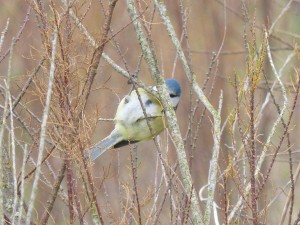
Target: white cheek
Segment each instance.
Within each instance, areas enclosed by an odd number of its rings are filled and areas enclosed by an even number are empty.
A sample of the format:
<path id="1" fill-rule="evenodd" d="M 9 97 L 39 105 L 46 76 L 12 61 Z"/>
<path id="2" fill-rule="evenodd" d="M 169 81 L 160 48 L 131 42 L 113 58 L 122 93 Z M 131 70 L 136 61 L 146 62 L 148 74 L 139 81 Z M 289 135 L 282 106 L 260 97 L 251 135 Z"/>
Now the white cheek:
<path id="1" fill-rule="evenodd" d="M 174 108 L 175 107 L 178 105 L 179 101 L 180 98 L 178 97 L 172 97 L 171 100 Z"/>

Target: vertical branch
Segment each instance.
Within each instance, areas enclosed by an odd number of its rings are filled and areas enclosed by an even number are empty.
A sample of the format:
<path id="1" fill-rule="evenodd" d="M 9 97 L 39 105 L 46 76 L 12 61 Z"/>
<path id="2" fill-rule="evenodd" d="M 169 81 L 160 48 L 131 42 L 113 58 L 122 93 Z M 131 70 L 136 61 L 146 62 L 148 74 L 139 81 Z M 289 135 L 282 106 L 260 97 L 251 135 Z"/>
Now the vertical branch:
<path id="1" fill-rule="evenodd" d="M 66 32 L 66 43 L 64 43 L 65 47 L 61 46 L 62 56 L 64 60 L 64 70 L 63 74 L 61 78 L 61 84 L 63 91 L 61 99 L 60 98 L 61 104 L 61 113 L 63 116 L 65 112 L 67 115 L 62 117 L 63 123 L 72 124 L 72 117 L 71 119 L 72 114 L 69 97 L 71 93 L 70 90 L 70 53 L 71 33 L 70 14 L 69 12 L 71 5 L 69 0 L 67 0 L 66 9 L 66 22 L 65 26 Z M 68 222 L 72 225 L 74 224 L 74 217 L 75 219 L 74 210 L 74 196 L 76 193 L 73 175 L 71 149 L 66 149 L 65 153 L 66 157 L 65 164 L 66 162 L 66 172 L 67 186 L 69 214 L 70 221 Z M 63 127 L 63 135 L 66 136 L 71 136 L 71 135 L 67 127 Z"/>
<path id="2" fill-rule="evenodd" d="M 214 141 L 214 145 L 213 149 L 212 158 L 210 162 L 209 172 L 208 179 L 208 195 L 206 207 L 204 221 L 205 219 L 205 224 L 209 224 L 210 222 L 210 217 L 211 215 L 214 202 L 214 194 L 216 186 L 217 178 L 218 162 L 218 158 L 220 149 L 221 129 L 220 131 L 221 125 L 221 121 L 222 120 L 218 119 L 214 121 L 214 133 L 213 137 Z M 221 118 L 221 112 L 223 101 L 223 94 L 222 90 L 219 98 L 218 117 L 219 118 Z"/>
<path id="3" fill-rule="evenodd" d="M 292 152 L 291 145 L 290 132 L 288 132 L 287 135 L 287 145 L 289 156 L 289 167 L 290 177 L 291 187 L 290 192 L 288 196 L 289 199 L 290 197 L 291 203 L 289 213 L 289 224 L 291 224 L 292 217 L 293 213 L 294 200 L 295 196 L 295 182 L 293 174 L 293 165 Z M 285 126 L 285 123 L 284 124 Z"/>
<path id="4" fill-rule="evenodd" d="M 5 111 L 2 116 L 6 118 L 7 117 L 7 113 L 10 113 L 10 120 L 11 148 L 11 160 L 9 157 L 7 158 L 12 164 L 12 176 L 11 178 L 13 185 L 10 185 L 6 184 L 6 186 L 10 186 L 13 190 L 10 192 L 13 192 L 13 196 L 9 196 L 14 200 L 8 204 L 12 204 L 12 210 L 11 215 L 8 216 L 12 219 L 12 223 L 14 224 L 15 222 L 17 203 L 18 198 L 17 193 L 17 177 L 16 172 L 15 145 L 15 138 L 13 116 L 13 109 L 12 98 L 10 88 L 10 79 L 12 72 L 12 62 L 13 50 L 15 43 L 14 37 L 13 39 L 9 50 L 10 51 L 10 55 L 8 64 L 8 68 L 7 81 L 4 81 L 6 86 L 5 88 L 6 92 L 5 99 L 7 98 L 9 105 L 9 112 L 8 110 L 6 114 Z M 0 154 L 0 158 L 1 158 L 5 155 Z M 8 195 L 5 199 L 9 199 Z M 0 42 L 0 49 L 2 44 Z M 4 150 L 0 152 L 4 153 Z M 1 161 L 1 166 L 3 165 Z M 1 171 L 3 169 L 1 168 L 0 168 Z M 8 26 L 8 22 L 7 20 L 7 24 Z M 7 29 L 7 25 L 6 28 L 4 29 Z M 2 146 L 1 143 L 0 146 Z"/>
<path id="5" fill-rule="evenodd" d="M 192 81 L 192 87 L 194 91 L 198 96 L 200 100 L 212 115 L 214 124 L 213 126 L 214 134 L 213 141 L 214 139 L 213 154 L 213 158 L 211 162 L 210 167 L 212 170 L 209 176 L 209 195 L 207 204 L 206 209 L 204 221 L 205 223 L 209 223 L 210 219 L 210 216 L 212 208 L 212 204 L 214 196 L 217 172 L 216 174 L 217 163 L 220 147 L 220 139 L 221 131 L 220 133 L 221 125 L 221 119 L 218 111 L 214 108 L 205 95 L 203 91 L 199 86 L 194 79 L 194 74 L 188 63 L 175 32 L 174 28 L 171 23 L 170 19 L 167 14 L 167 10 L 166 7 L 162 1 L 155 0 L 155 3 L 159 11 L 162 20 L 164 24 L 177 51 L 179 57 L 182 63 L 184 71 L 189 80 Z M 192 214 L 199 216 L 199 213 L 193 214 L 200 209 L 196 209 L 196 203 L 197 199 L 192 196 L 191 200 L 192 202 Z"/>
<path id="6" fill-rule="evenodd" d="M 1 31 L 0 44 L 0 54 L 2 50 L 3 41 L 4 43 L 5 34 L 7 33 L 9 22 L 11 20 L 7 19 L 6 25 L 2 32 Z"/>
<path id="7" fill-rule="evenodd" d="M 33 184 L 29 202 L 28 205 L 28 211 L 26 217 L 26 225 L 30 225 L 31 216 L 33 209 L 35 201 L 38 184 L 40 176 L 41 168 L 41 161 L 42 163 L 44 149 L 46 134 L 47 123 L 50 105 L 51 100 L 52 88 L 54 79 L 55 71 L 55 57 L 57 41 L 57 34 L 58 32 L 56 26 L 55 29 L 53 33 L 52 44 L 52 49 L 50 62 L 49 79 L 48 87 L 45 106 L 43 114 L 42 122 L 41 126 L 40 139 L 38 151 L 38 157 L 37 162 L 36 171 Z"/>
<path id="8" fill-rule="evenodd" d="M 0 160 L 0 225 L 3 225 L 4 223 L 4 219 L 3 214 L 4 216 L 3 201 L 3 161 L 4 143 L 3 144 L 4 136 L 4 131 L 6 123 L 6 117 L 4 116 L 2 116 L 2 122 L 0 130 L 0 147 L 1 151 Z M 8 97 L 7 88 L 6 91 L 4 107 L 4 110 L 3 115 L 5 115 L 8 111 Z"/>
<path id="9" fill-rule="evenodd" d="M 10 88 L 7 84 L 7 87 L 9 95 L 10 118 L 11 142 L 11 156 L 12 166 L 13 184 L 13 194 L 14 192 L 13 200 L 13 204 L 12 221 L 13 225 L 15 223 L 17 204 L 18 199 L 17 192 L 17 183 L 16 164 L 16 157 L 15 136 L 14 129 L 15 129 L 14 125 L 13 114 L 13 107 L 11 95 L 10 90 Z M 14 50 L 11 50 L 11 55 L 13 51 Z"/>
<path id="10" fill-rule="evenodd" d="M 224 225 L 228 225 L 228 209 L 229 203 L 227 197 L 228 199 L 227 186 L 227 178 L 228 174 L 227 173 L 229 172 L 225 172 L 224 176 L 223 177 L 223 181 L 224 195 L 223 193 L 224 201 L 223 199 L 224 203 Z"/>
<path id="11" fill-rule="evenodd" d="M 132 176 L 133 182 L 134 195 L 133 202 L 135 197 L 136 200 L 138 213 L 138 219 L 139 225 L 142 225 L 141 208 L 139 198 L 137 187 L 137 153 L 137 148 L 135 145 L 132 150 L 130 155 L 131 157 Z"/>
<path id="12" fill-rule="evenodd" d="M 21 225 L 22 217 L 23 204 L 24 198 L 24 182 L 21 182 L 20 193 L 19 205 L 18 212 L 17 212 L 19 215 L 18 222 L 17 224 Z M 26 145 L 25 144 L 23 157 L 21 171 L 21 181 L 24 181 L 25 174 L 25 170 L 26 162 L 28 151 L 28 146 Z"/>
<path id="13" fill-rule="evenodd" d="M 72 170 L 71 161 L 70 154 L 67 154 L 66 165 L 67 177 L 66 175 L 67 181 L 67 185 L 68 199 L 69 205 L 68 203 L 69 211 L 69 215 L 70 219 L 69 223 L 72 225 L 74 224 L 74 210 L 73 189 L 74 189 L 73 174 Z"/>
<path id="14" fill-rule="evenodd" d="M 250 124 L 250 142 L 251 140 L 249 151 L 246 151 L 248 158 L 250 166 L 250 182 L 245 186 L 245 190 L 243 194 L 245 197 L 251 190 L 251 208 L 256 211 L 252 211 L 253 214 L 257 216 L 257 204 L 256 202 L 254 207 L 254 201 L 257 201 L 257 197 L 259 193 L 256 189 L 256 180 L 258 176 L 267 152 L 268 148 L 270 145 L 273 136 L 284 114 L 287 102 L 284 102 L 284 106 L 280 114 L 273 125 L 270 131 L 269 135 L 261 153 L 256 161 L 257 156 L 255 154 L 255 135 L 254 101 L 254 96 L 251 96 L 255 93 L 252 93 L 257 86 L 259 79 L 259 77 L 262 72 L 262 67 L 266 53 L 268 50 L 268 36 L 265 36 L 257 59 L 253 56 L 253 52 L 249 52 L 249 56 L 252 56 L 249 63 L 249 72 L 251 81 L 250 98 L 250 114 L 253 113 L 253 115 L 250 115 L 250 123 L 254 123 L 254 124 Z M 241 207 L 243 202 L 243 196 L 241 196 L 229 215 L 228 222 L 229 222 L 234 218 L 235 214 Z M 276 72 L 276 78 L 281 85 L 282 83 L 280 78 Z M 283 94 L 286 98 L 285 94 L 285 90 L 283 86 L 281 86 Z M 252 195 L 256 192 L 256 196 Z M 256 217 L 256 224 L 258 221 Z M 246 142 L 243 146 L 245 147 Z"/>
<path id="15" fill-rule="evenodd" d="M 6 83 L 5 92 L 5 96 L 4 111 L 2 117 L 2 121 L 0 133 L 0 146 L 1 150 L 0 161 L 0 224 L 2 225 L 4 221 L 3 214 L 4 216 L 4 211 L 3 206 L 6 201 L 4 201 L 4 200 L 3 190 L 7 188 L 4 187 L 3 178 L 4 180 L 3 173 L 4 170 L 3 165 L 4 167 L 3 160 L 5 155 L 4 151 L 4 145 L 3 141 L 4 137 L 4 130 L 6 125 L 6 121 L 7 117 L 6 116 L 8 112 L 9 114 L 9 109 L 8 104 L 11 103 L 10 87 L 10 83 L 12 70 L 12 60 L 14 44 L 14 40 L 13 40 L 10 46 L 10 55 L 8 64 L 8 68 L 7 77 L 5 83 Z M 12 208 L 15 210 L 15 205 L 13 205 L 13 207 L 10 206 L 11 202 L 8 202 L 6 207 L 5 208 L 10 207 L 8 208 Z M 13 196 L 9 196 L 13 198 L 10 199 L 14 199 L 13 204 L 15 204 L 16 198 L 18 197 L 15 195 Z M 6 197 L 7 201 L 9 199 L 7 195 Z M 4 185 L 8 187 L 9 187 L 9 184 Z M 11 214 L 10 217 L 15 215 Z M 9 160 L 8 156 L 7 158 L 6 156 L 7 160 Z M 11 141 L 14 143 L 14 140 Z"/>
<path id="16" fill-rule="evenodd" d="M 85 109 L 87 102 L 88 97 L 89 97 L 92 85 L 95 77 L 97 73 L 97 69 L 99 65 L 102 54 L 103 56 L 103 52 L 106 42 L 107 44 L 107 39 L 108 33 L 110 29 L 112 18 L 113 12 L 115 8 L 116 4 L 118 0 L 112 0 L 109 4 L 109 8 L 105 16 L 105 20 L 103 28 L 103 33 L 100 41 L 100 45 L 95 49 L 92 60 L 91 65 L 89 68 L 88 72 L 88 76 L 86 80 L 86 82 L 82 91 L 82 100 L 84 104 L 82 111 Z M 95 221 L 97 221 L 97 223 L 103 224 L 103 220 L 99 206 L 96 199 L 96 194 L 92 177 L 90 172 L 88 168 L 87 162 L 84 158 L 84 151 L 82 146 L 80 146 L 81 154 L 83 161 L 84 170 L 86 171 L 87 176 L 88 180 L 91 190 L 93 205 L 92 207 L 92 211 L 96 208 L 97 213 L 98 215 L 92 213 L 93 219 Z M 79 117 L 83 116 L 82 115 L 80 111 Z M 71 15 L 72 17 L 72 12 Z"/>
<path id="17" fill-rule="evenodd" d="M 198 224 L 202 224 L 202 217 L 200 211 L 199 203 L 197 198 L 196 193 L 192 186 L 192 180 L 187 159 L 182 138 L 179 129 L 174 110 L 171 105 L 170 100 L 164 80 L 160 73 L 154 53 L 147 40 L 147 37 L 145 37 L 141 24 L 138 20 L 138 16 L 135 8 L 133 0 L 127 0 L 127 6 L 129 14 L 134 26 L 139 43 L 143 53 L 144 58 L 146 61 L 150 72 L 153 79 L 158 85 L 158 90 L 165 113 L 168 123 L 171 136 L 173 141 L 176 148 L 179 164 L 180 171 L 182 175 L 184 188 L 186 193 L 188 193 L 192 190 L 191 204 L 192 210 L 192 219 L 194 223 Z"/>
<path id="18" fill-rule="evenodd" d="M 280 221 L 279 225 L 284 225 L 285 218 L 289 207 L 289 205 L 292 199 L 292 195 L 294 195 L 292 188 L 291 188 L 288 194 L 287 199 L 284 206 Z M 299 162 L 293 178 L 294 182 L 294 183 L 298 180 L 300 173 L 300 163 Z M 290 209 L 292 208 L 291 206 Z M 290 222 L 289 224 L 291 224 Z"/>
<path id="19" fill-rule="evenodd" d="M 266 46 L 265 41 L 266 43 L 268 37 L 266 37 L 257 56 L 255 54 L 255 37 L 252 38 L 253 43 L 250 48 L 248 63 L 248 74 L 247 78 L 249 82 L 250 86 L 249 97 L 249 115 L 250 119 L 249 130 L 249 138 L 248 142 L 249 144 L 248 161 L 250 169 L 250 185 L 251 207 L 250 207 L 252 214 L 253 224 L 256 225 L 258 224 L 258 217 L 257 200 L 258 198 L 255 171 L 256 169 L 256 146 L 255 115 L 255 92 L 257 88 L 258 83 L 260 79 L 260 75 L 262 72 L 262 68 L 264 60 Z M 254 34 L 253 30 L 252 32 L 253 36 Z"/>
<path id="20" fill-rule="evenodd" d="M 76 189 L 77 187 L 77 183 L 75 183 L 74 186 L 74 191 L 73 189 L 74 195 L 74 200 L 76 208 L 77 213 L 79 218 L 79 224 L 82 225 L 84 224 L 82 212 L 80 202 L 78 198 L 78 193 Z"/>
<path id="21" fill-rule="evenodd" d="M 249 158 L 250 170 L 250 174 L 251 194 L 251 207 L 253 220 L 253 224 L 256 225 L 258 224 L 257 211 L 257 204 L 256 187 L 255 170 L 256 156 L 255 135 L 255 108 L 254 97 L 255 89 L 256 83 L 255 85 L 256 80 L 255 78 L 256 74 L 253 73 L 256 71 L 250 71 L 249 73 L 251 77 L 249 79 L 251 80 L 250 97 L 250 110 L 249 108 L 250 114 L 250 144 L 249 153 L 250 157 Z M 253 70 L 255 70 L 254 67 Z"/>

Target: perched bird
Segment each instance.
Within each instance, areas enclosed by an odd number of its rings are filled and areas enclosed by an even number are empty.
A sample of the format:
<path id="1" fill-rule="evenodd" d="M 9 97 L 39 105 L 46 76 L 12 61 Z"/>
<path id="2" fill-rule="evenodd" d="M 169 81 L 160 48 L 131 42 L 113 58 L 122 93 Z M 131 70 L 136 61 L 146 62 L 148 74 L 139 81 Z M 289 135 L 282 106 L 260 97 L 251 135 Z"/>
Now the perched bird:
<path id="1" fill-rule="evenodd" d="M 113 131 L 105 138 L 90 148 L 89 149 L 86 156 L 93 160 L 97 158 L 110 148 L 117 148 L 133 143 L 148 140 L 161 133 L 166 126 L 166 122 L 162 105 L 156 97 L 147 92 L 143 88 L 138 88 L 138 91 L 133 91 L 122 99 L 119 105 L 114 119 L 115 127 Z M 181 87 L 177 80 L 173 79 L 168 79 L 165 81 L 169 92 L 173 107 L 176 109 L 178 105 L 181 92 Z M 149 128 L 148 123 L 150 124 L 151 129 Z M 153 90 L 157 90 L 155 86 Z M 143 108 L 141 105 L 142 102 Z M 145 115 L 146 112 L 147 118 Z"/>

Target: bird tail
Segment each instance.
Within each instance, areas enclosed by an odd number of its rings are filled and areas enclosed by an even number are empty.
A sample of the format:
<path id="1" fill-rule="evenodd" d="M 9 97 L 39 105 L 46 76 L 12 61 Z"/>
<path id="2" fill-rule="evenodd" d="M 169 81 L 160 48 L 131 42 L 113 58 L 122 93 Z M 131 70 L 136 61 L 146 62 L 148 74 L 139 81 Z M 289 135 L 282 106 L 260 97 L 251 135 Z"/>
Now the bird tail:
<path id="1" fill-rule="evenodd" d="M 90 158 L 93 161 L 99 157 L 101 155 L 107 150 L 113 147 L 118 143 L 122 141 L 122 135 L 115 129 L 114 129 L 109 136 L 108 136 L 99 142 L 97 143 L 89 149 L 86 155 L 86 158 Z"/>

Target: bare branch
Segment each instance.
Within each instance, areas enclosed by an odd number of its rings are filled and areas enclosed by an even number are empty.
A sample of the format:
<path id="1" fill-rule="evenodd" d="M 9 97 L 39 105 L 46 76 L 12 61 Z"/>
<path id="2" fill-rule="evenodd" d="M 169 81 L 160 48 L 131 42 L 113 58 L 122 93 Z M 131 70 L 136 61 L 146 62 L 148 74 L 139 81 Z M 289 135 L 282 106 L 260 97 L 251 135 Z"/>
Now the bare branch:
<path id="1" fill-rule="evenodd" d="M 54 79 L 55 71 L 55 57 L 56 53 L 57 37 L 57 29 L 56 27 L 53 33 L 53 39 L 51 40 L 52 44 L 52 49 L 50 65 L 49 76 L 49 80 L 45 106 L 43 114 L 42 122 L 41 126 L 40 139 L 38 151 L 38 157 L 35 176 L 30 197 L 30 200 L 28 204 L 28 211 L 26 217 L 26 225 L 29 225 L 31 220 L 31 215 L 33 210 L 36 197 L 36 193 L 40 176 L 41 167 L 41 163 L 43 158 L 44 147 L 45 143 L 46 135 L 47 122 L 49 111 L 51 99 L 52 89 Z"/>

